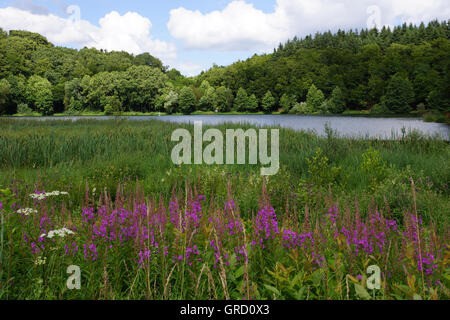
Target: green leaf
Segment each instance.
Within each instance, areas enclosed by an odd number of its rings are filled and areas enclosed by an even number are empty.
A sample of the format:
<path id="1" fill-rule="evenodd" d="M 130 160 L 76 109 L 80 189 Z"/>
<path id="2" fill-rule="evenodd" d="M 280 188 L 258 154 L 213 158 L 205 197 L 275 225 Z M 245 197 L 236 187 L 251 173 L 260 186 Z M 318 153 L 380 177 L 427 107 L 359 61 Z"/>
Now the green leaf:
<path id="1" fill-rule="evenodd" d="M 359 284 L 355 284 L 355 288 L 356 294 L 359 298 L 367 300 L 370 300 L 371 298 L 370 294 L 360 285 Z"/>
<path id="2" fill-rule="evenodd" d="M 265 284 L 264 286 L 270 291 L 276 294 L 277 295 L 281 295 L 278 289 L 272 286 Z"/>
<path id="3" fill-rule="evenodd" d="M 236 270 L 234 274 L 235 278 L 237 279 L 241 277 L 244 273 L 244 266 L 242 266 Z"/>
<path id="4" fill-rule="evenodd" d="M 304 299 L 304 295 L 306 288 L 304 285 L 298 292 L 297 294 L 297 298 L 298 300 L 302 300 Z"/>

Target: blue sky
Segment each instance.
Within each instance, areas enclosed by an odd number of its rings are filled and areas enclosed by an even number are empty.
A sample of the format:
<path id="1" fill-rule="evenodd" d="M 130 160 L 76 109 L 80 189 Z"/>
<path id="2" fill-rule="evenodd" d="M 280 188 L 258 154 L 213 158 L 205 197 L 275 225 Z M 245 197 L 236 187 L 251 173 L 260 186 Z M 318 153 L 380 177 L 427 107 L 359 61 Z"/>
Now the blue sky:
<path id="1" fill-rule="evenodd" d="M 278 44 L 296 35 L 301 36 L 320 31 L 355 28 L 364 28 L 370 25 L 396 25 L 403 22 L 411 22 L 416 23 L 437 18 L 441 20 L 450 18 L 450 8 L 447 0 L 354 0 L 206 0 L 127 1 L 109 0 L 0 0 L 0 27 L 6 30 L 17 29 L 24 29 L 44 34 L 49 40 L 58 45 L 80 48 L 86 46 L 114 50 L 123 50 L 136 54 L 147 51 L 161 59 L 165 64 L 175 67 L 187 75 L 194 75 L 212 66 L 212 64 L 227 65 L 239 59 L 245 59 L 256 53 L 271 52 Z M 67 11 L 70 5 L 73 11 Z"/>

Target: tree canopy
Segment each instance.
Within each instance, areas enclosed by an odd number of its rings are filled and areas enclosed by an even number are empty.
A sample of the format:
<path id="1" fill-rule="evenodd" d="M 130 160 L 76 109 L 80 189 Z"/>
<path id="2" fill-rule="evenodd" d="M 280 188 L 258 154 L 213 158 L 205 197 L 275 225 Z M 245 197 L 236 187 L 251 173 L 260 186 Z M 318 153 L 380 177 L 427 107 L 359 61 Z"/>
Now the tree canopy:
<path id="1" fill-rule="evenodd" d="M 92 111 L 187 112 L 198 110 L 227 112 L 232 111 L 270 112 L 278 110 L 285 113 L 341 113 L 346 110 L 370 110 L 403 113 L 416 109 L 427 109 L 446 112 L 450 111 L 450 21 L 432 21 L 426 25 L 402 25 L 394 28 L 368 29 L 318 33 L 300 39 L 296 37 L 279 46 L 272 54 L 255 55 L 244 61 L 239 61 L 227 67 L 214 65 L 211 69 L 194 77 L 185 77 L 176 69 L 170 69 L 149 53 L 143 53 L 135 56 L 126 52 L 111 52 L 89 48 L 79 50 L 54 46 L 42 35 L 25 31 L 0 31 L 0 114 L 15 114 L 19 107 L 43 113 Z"/>

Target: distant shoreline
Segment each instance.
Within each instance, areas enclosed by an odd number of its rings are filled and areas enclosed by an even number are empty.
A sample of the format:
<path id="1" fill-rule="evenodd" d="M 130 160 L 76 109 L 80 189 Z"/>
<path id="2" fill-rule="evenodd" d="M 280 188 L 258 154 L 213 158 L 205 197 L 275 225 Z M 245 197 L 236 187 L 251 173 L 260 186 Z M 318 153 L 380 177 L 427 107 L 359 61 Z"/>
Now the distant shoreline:
<path id="1" fill-rule="evenodd" d="M 427 122 L 450 124 L 450 119 L 444 114 L 427 114 L 421 115 L 416 113 L 402 114 L 373 114 L 366 111 L 349 110 L 341 114 L 293 114 L 277 112 L 268 113 L 258 112 L 223 112 L 201 111 L 197 111 L 189 114 L 175 113 L 170 114 L 162 112 L 149 112 L 145 113 L 141 112 L 126 112 L 110 114 L 108 115 L 103 112 L 83 112 L 76 114 L 57 113 L 52 115 L 44 116 L 38 113 L 26 114 L 2 115 L 0 118 L 26 118 L 37 117 L 35 118 L 46 117 L 60 118 L 65 117 L 112 117 L 116 116 L 119 117 L 142 116 L 172 116 L 197 115 L 201 116 L 228 115 L 285 115 L 322 116 L 349 117 L 385 118 L 412 118 L 421 119 Z"/>

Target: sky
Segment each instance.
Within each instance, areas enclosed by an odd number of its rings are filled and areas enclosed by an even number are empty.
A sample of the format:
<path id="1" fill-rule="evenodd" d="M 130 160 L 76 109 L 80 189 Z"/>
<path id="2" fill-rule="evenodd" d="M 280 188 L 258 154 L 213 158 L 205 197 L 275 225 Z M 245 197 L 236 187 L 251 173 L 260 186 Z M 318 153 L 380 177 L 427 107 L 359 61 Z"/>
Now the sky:
<path id="1" fill-rule="evenodd" d="M 441 21 L 450 19 L 450 0 L 246 0 L 143 0 L 0 0 L 0 27 L 6 30 L 26 30 L 39 33 L 47 37 L 55 45 L 75 48 L 92 47 L 99 49 L 126 51 L 135 54 L 148 52 L 162 60 L 164 64 L 177 69 L 187 76 L 192 76 L 210 68 L 213 64 L 228 65 L 238 60 L 244 60 L 256 53 L 270 53 L 278 44 L 296 36 L 301 37 L 319 32 L 355 29 L 370 27 L 394 26 L 404 23 L 419 23 L 437 19 Z"/>

